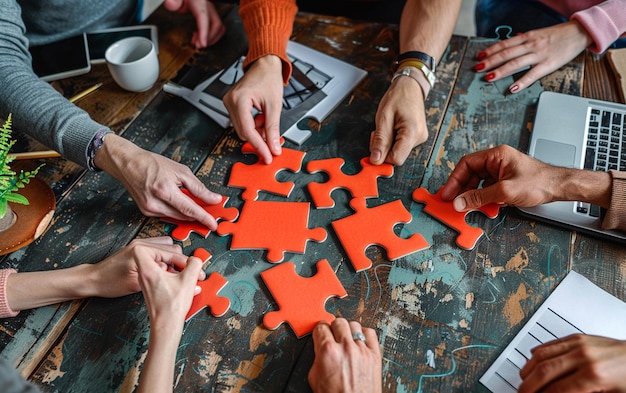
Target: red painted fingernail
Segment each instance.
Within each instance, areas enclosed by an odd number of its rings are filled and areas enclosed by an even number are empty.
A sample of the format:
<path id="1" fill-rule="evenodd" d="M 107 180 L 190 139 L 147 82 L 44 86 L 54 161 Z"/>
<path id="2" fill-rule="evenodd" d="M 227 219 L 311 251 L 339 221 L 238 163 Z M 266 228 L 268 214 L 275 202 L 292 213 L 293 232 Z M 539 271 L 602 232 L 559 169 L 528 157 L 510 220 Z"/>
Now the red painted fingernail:
<path id="1" fill-rule="evenodd" d="M 483 63 L 479 63 L 474 66 L 474 71 L 478 72 L 479 71 L 483 70 L 485 68 L 485 64 Z"/>
<path id="2" fill-rule="evenodd" d="M 487 57 L 487 53 L 483 51 L 484 52 L 479 52 L 476 57 L 478 60 L 485 59 L 483 58 Z"/>
<path id="3" fill-rule="evenodd" d="M 515 92 L 519 91 L 520 87 L 516 84 L 514 85 L 512 85 L 509 90 L 512 93 L 517 93 Z"/>
<path id="4" fill-rule="evenodd" d="M 488 73 L 485 77 L 486 80 L 489 81 L 493 80 L 495 77 L 495 73 L 491 72 L 492 73 Z"/>

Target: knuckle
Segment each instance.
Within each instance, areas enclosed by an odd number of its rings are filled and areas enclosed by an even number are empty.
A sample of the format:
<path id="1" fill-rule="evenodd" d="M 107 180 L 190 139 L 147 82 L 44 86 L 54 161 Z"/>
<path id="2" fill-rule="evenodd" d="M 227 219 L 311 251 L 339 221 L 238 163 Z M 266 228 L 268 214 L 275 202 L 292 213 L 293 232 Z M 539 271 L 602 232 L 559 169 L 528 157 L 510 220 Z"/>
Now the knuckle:
<path id="1" fill-rule="evenodd" d="M 382 131 L 378 130 L 376 130 L 373 134 L 372 139 L 372 143 L 373 145 L 386 147 L 389 146 L 389 138 Z"/>
<path id="2" fill-rule="evenodd" d="M 147 199 L 143 204 L 142 213 L 147 216 L 150 216 L 156 214 L 158 210 L 159 204 L 159 203 L 152 199 Z"/>
<path id="3" fill-rule="evenodd" d="M 553 374 L 559 368 L 560 360 L 556 359 L 549 361 L 545 361 L 538 364 L 536 368 L 536 372 L 540 379 L 544 380 Z"/>
<path id="4" fill-rule="evenodd" d="M 466 196 L 466 197 L 470 206 L 482 206 L 484 205 L 482 195 L 478 192 L 468 192 Z"/>

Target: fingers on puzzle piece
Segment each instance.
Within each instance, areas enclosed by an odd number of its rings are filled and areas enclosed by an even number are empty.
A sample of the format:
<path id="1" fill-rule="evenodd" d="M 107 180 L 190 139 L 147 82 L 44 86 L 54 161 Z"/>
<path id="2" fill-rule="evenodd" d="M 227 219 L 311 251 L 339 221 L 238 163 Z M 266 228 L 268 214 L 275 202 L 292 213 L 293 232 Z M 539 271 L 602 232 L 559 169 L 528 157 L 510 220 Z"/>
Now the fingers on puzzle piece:
<path id="1" fill-rule="evenodd" d="M 456 242 L 459 247 L 469 250 L 474 248 L 484 233 L 483 229 L 471 226 L 466 221 L 466 216 L 472 211 L 464 212 L 459 212 L 454 209 L 452 201 L 448 202 L 442 200 L 441 196 L 443 189 L 442 186 L 436 194 L 431 194 L 424 188 L 419 188 L 414 191 L 412 196 L 415 201 L 425 204 L 424 211 L 445 225 L 456 230 L 459 234 L 456 239 Z M 487 217 L 492 219 L 497 217 L 501 205 L 497 204 L 488 204 L 476 210 L 483 212 Z"/>
<path id="2" fill-rule="evenodd" d="M 312 240 L 323 243 L 327 236 L 326 230 L 322 228 L 308 228 L 310 206 L 308 202 L 247 201 L 246 201 L 242 207 L 239 219 L 235 222 L 223 222 L 218 225 L 217 233 L 221 236 L 232 234 L 230 250 L 243 249 L 259 249 L 268 250 L 267 259 L 271 263 L 281 262 L 284 258 L 284 252 L 304 253 L 307 241 Z"/>
<path id="3" fill-rule="evenodd" d="M 201 259 L 203 264 L 207 262 L 212 256 L 212 254 L 207 250 L 203 248 L 198 248 L 196 249 L 195 249 L 192 255 L 197 258 Z M 175 267 L 178 271 L 182 271 L 186 267 L 186 263 L 182 264 L 175 262 L 174 263 Z"/>
<path id="4" fill-rule="evenodd" d="M 212 254 L 207 250 L 203 248 L 198 248 L 194 250 L 193 255 L 193 256 L 198 258 L 202 260 L 203 263 L 206 263 L 212 256 Z"/>
<path id="5" fill-rule="evenodd" d="M 280 182 L 276 179 L 276 175 L 283 170 L 289 170 L 295 173 L 299 172 L 301 168 L 305 153 L 293 149 L 283 148 L 281 155 L 273 157 L 272 162 L 269 164 L 259 161 L 253 164 L 246 164 L 239 162 L 233 164 L 231 170 L 228 182 L 228 186 L 244 189 L 241 197 L 245 200 L 256 200 L 260 191 L 266 192 L 281 196 L 288 197 L 294 187 L 294 182 Z M 243 153 L 257 153 L 250 143 L 246 142 L 241 149 Z M 281 144 L 285 140 L 281 137 Z"/>
<path id="6" fill-rule="evenodd" d="M 227 285 L 228 281 L 218 272 L 212 272 L 204 281 L 198 281 L 197 285 L 201 287 L 201 292 L 194 297 L 190 308 L 186 316 L 185 321 L 187 321 L 203 309 L 209 307 L 212 315 L 215 317 L 221 317 L 227 312 L 230 306 L 230 300 L 226 297 L 219 296 L 218 293 Z"/>
<path id="7" fill-rule="evenodd" d="M 311 161 L 307 165 L 307 171 L 310 173 L 325 172 L 329 175 L 329 180 L 323 183 L 309 183 L 307 187 L 316 208 L 330 208 L 334 207 L 335 203 L 331 196 L 332 191 L 340 188 L 348 190 L 353 197 L 357 197 L 374 198 L 379 196 L 377 182 L 379 177 L 392 177 L 394 170 L 393 165 L 387 164 L 375 165 L 371 164 L 369 158 L 367 157 L 360 160 L 361 170 L 358 174 L 351 175 L 346 174 L 341 170 L 346 161 L 340 158 L 335 158 Z"/>
<path id="8" fill-rule="evenodd" d="M 398 223 L 411 223 L 412 217 L 399 199 L 395 201 L 371 208 L 367 208 L 365 198 L 353 198 L 350 203 L 351 207 L 355 210 L 354 214 L 332 222 L 331 224 L 339 239 L 350 261 L 357 272 L 365 270 L 372 266 L 372 262 L 365 253 L 367 248 L 372 245 L 378 245 L 386 249 L 388 260 L 394 260 L 429 247 L 429 245 L 422 235 L 416 233 L 405 239 L 395 235 L 394 228 Z"/>
<path id="9" fill-rule="evenodd" d="M 160 220 L 177 226 L 172 230 L 171 237 L 175 240 L 180 241 L 184 241 L 188 239 L 192 232 L 206 238 L 211 232 L 209 228 L 197 221 L 183 221 L 168 217 L 162 217 Z M 230 221 L 234 220 L 238 217 L 239 213 L 238 209 L 234 207 L 224 207 L 228 201 L 228 197 L 224 196 L 219 204 L 207 204 L 194 196 L 186 189 L 182 188 L 181 191 L 199 205 L 217 220 L 223 220 Z"/>
<path id="10" fill-rule="evenodd" d="M 217 295 L 228 282 L 223 276 L 217 272 L 213 272 L 204 281 L 198 281 L 197 285 L 201 287 L 201 292 L 193 298 L 192 303 L 185 319 L 187 321 L 203 309 L 209 307 L 213 316 L 218 317 L 224 315 L 230 306 L 230 299 L 223 297 Z M 198 248 L 193 251 L 193 256 L 201 259 L 204 264 L 213 256 L 210 252 L 203 248 Z"/>
<path id="11" fill-rule="evenodd" d="M 261 272 L 261 277 L 279 307 L 279 311 L 270 311 L 264 315 L 263 323 L 266 328 L 273 330 L 277 329 L 285 321 L 299 338 L 311 332 L 318 322 L 323 321 L 331 322 L 335 319 L 334 315 L 326 311 L 325 306 L 328 299 L 334 296 L 341 298 L 347 297 L 347 293 L 327 260 L 320 260 L 316 265 L 317 272 L 311 277 L 303 277 L 296 273 L 295 266 L 292 262 L 286 262 Z"/>

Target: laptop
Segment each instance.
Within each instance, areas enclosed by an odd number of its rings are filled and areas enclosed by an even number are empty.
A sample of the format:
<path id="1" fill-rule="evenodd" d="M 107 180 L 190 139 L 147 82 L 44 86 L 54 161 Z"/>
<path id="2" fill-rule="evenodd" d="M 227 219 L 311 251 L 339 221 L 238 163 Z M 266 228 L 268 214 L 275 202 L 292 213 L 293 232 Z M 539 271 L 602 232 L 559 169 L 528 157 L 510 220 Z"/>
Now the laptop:
<path id="1" fill-rule="evenodd" d="M 552 92 L 543 92 L 539 98 L 528 154 L 543 162 L 558 166 L 607 171 L 611 169 L 626 171 L 626 105 Z M 603 210 L 597 206 L 581 202 L 553 202 L 530 208 L 518 207 L 520 213 L 539 220 L 556 223 L 578 231 L 622 242 L 626 240 L 626 232 L 602 229 Z"/>

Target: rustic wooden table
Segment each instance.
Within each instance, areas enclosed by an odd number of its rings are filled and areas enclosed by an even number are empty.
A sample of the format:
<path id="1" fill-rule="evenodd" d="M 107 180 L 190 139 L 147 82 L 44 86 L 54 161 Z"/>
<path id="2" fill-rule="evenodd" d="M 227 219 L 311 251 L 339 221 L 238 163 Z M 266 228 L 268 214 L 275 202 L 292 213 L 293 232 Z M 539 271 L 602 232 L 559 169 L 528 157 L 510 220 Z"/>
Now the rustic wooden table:
<path id="1" fill-rule="evenodd" d="M 428 98 L 427 111 L 430 136 L 389 179 L 379 179 L 380 197 L 369 202 L 373 205 L 400 199 L 414 219 L 397 231 L 401 237 L 421 233 L 432 247 L 391 262 L 382 248 L 368 248 L 374 267 L 356 274 L 331 229 L 330 222 L 351 213 L 347 193 L 334 192 L 335 209 L 311 210 L 310 227 L 324 226 L 330 235 L 324 243 L 308 243 L 305 255 L 287 254 L 285 259 L 294 262 L 304 277 L 315 273 L 314 263 L 327 258 L 349 295 L 343 299 L 330 298 L 325 308 L 331 312 L 377 329 L 383 350 L 384 392 L 483 392 L 478 378 L 569 270 L 577 270 L 611 293 L 625 300 L 626 249 L 619 245 L 523 218 L 512 208 L 504 209 L 494 221 L 473 212 L 468 222 L 486 229 L 486 234 L 472 252 L 455 245 L 456 233 L 422 212 L 423 205 L 410 200 L 412 191 L 420 186 L 436 192 L 462 154 L 504 143 L 526 150 L 538 93 L 549 90 L 618 101 L 617 85 L 605 60 L 584 55 L 517 95 L 503 95 L 507 81 L 488 83 L 472 71 L 475 55 L 490 42 L 480 39 L 454 36 L 438 68 L 438 82 Z M 196 51 L 188 44 L 194 23 L 190 16 L 171 14 L 160 8 L 149 20 L 159 26 L 161 78 L 152 90 L 139 94 L 124 92 L 113 83 L 104 66 L 96 66 L 89 74 L 53 83 L 67 98 L 100 81 L 103 87 L 77 103 L 93 117 L 139 145 L 188 165 L 209 188 L 230 196 L 231 206 L 242 207 L 241 190 L 225 186 L 232 163 L 249 160 L 240 153 L 241 143 L 232 130 L 224 130 L 184 100 L 161 92 L 161 85 L 170 80 L 192 87 L 245 54 L 246 41 L 236 8 L 223 4 L 219 9 L 228 28 L 226 36 L 209 50 Z M 310 335 L 298 340 L 286 324 L 271 332 L 262 325 L 262 315 L 276 306 L 258 274 L 272 266 L 265 259 L 265 251 L 229 251 L 230 237 L 212 234 L 206 239 L 194 234 L 182 244 L 186 253 L 203 246 L 214 254 L 206 272 L 218 271 L 230 281 L 220 294 L 230 297 L 231 308 L 223 317 L 215 318 L 204 310 L 186 324 L 175 367 L 175 391 L 309 392 L 306 376 L 314 357 Z M 20 313 L 19 317 L 3 320 L 0 326 L 0 353 L 44 391 L 77 392 L 133 391 L 146 354 L 149 331 L 148 316 L 141 293 L 118 299 L 87 299 Z M 129 243 L 133 238 L 168 234 L 170 227 L 158 219 L 144 217 L 121 185 L 105 173 L 91 173 L 63 159 L 48 159 L 40 176 L 51 184 L 59 203 L 50 229 L 36 242 L 1 259 L 0 268 L 14 267 L 21 271 L 46 270 L 99 261 Z M 368 155 L 368 141 L 378 103 L 388 85 L 397 51 L 397 26 L 354 21 L 341 18 L 298 13 L 292 39 L 367 70 L 368 76 L 321 124 L 309 123 L 313 135 L 302 147 L 287 143 L 287 147 L 306 151 L 305 161 L 341 156 L 352 172 L 358 171 L 360 159 Z M 304 186 L 317 177 L 303 173 L 280 175 L 297 184 L 289 200 L 309 200 Z M 434 366 L 426 364 L 428 353 L 434 355 Z M 29 149 L 41 147 L 30 141 Z"/>

